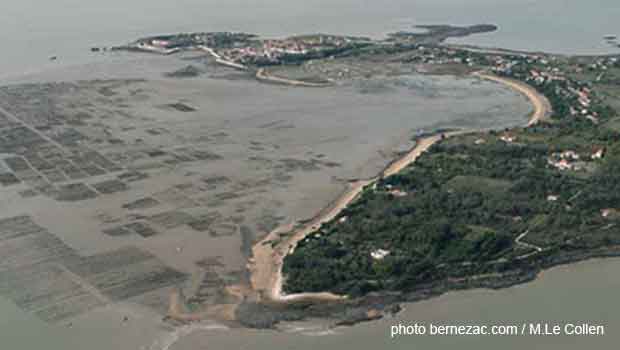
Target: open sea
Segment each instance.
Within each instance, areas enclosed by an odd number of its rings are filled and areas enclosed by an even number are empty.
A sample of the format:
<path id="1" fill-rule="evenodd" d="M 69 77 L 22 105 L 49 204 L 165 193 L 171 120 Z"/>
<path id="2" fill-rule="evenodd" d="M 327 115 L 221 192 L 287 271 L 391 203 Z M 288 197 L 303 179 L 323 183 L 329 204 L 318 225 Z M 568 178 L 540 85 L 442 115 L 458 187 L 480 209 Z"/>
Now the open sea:
<path id="1" fill-rule="evenodd" d="M 0 62 L 0 78 L 49 69 L 62 65 L 71 65 L 109 59 L 109 55 L 90 53 L 90 46 L 111 46 L 128 42 L 139 37 L 154 34 L 200 31 L 244 31 L 269 36 L 323 32 L 381 37 L 390 32 L 409 29 L 416 24 L 448 24 L 463 25 L 489 23 L 499 25 L 499 31 L 457 40 L 464 43 L 527 50 L 542 50 L 551 52 L 587 54 L 620 52 L 619 48 L 606 44 L 604 35 L 620 35 L 620 3 L 616 0 L 390 0 L 169 0 L 60 0 L 52 1 L 30 0 L 3 0 L 0 15 L 0 41 L 3 47 Z M 53 56 L 58 56 L 55 62 L 48 59 Z"/>

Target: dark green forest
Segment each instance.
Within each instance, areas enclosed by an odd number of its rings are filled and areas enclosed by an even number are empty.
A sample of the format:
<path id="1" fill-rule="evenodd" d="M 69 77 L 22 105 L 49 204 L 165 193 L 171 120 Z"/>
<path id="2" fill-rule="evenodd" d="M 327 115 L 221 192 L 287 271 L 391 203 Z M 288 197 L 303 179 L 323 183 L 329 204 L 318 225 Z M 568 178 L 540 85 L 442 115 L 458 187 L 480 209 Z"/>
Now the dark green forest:
<path id="1" fill-rule="evenodd" d="M 300 242 L 294 253 L 285 258 L 285 292 L 328 291 L 360 297 L 372 291 L 413 291 L 418 286 L 437 281 L 488 274 L 501 274 L 517 269 L 538 269 L 543 260 L 572 252 L 589 251 L 620 244 L 620 132 L 613 126 L 618 117 L 590 80 L 578 79 L 566 72 L 567 80 L 533 83 L 527 76 L 533 65 L 524 62 L 514 67 L 508 76 L 527 82 L 549 98 L 554 111 L 551 120 L 531 127 L 469 134 L 449 138 L 435 145 L 404 171 L 366 188 L 361 196 L 337 218 Z M 592 90 L 590 112 L 598 117 L 597 123 L 569 114 L 579 101 L 570 93 L 584 88 Z M 560 169 L 550 163 L 561 161 L 563 157 L 568 157 L 569 169 Z M 566 70 L 569 63 L 561 61 L 555 66 Z M 384 258 L 373 257 L 372 252 L 384 252 Z M 594 154 L 599 150 L 605 150 L 600 158 Z M 514 140 L 508 142 L 501 139 L 508 135 Z M 569 150 L 574 156 L 561 156 Z"/>

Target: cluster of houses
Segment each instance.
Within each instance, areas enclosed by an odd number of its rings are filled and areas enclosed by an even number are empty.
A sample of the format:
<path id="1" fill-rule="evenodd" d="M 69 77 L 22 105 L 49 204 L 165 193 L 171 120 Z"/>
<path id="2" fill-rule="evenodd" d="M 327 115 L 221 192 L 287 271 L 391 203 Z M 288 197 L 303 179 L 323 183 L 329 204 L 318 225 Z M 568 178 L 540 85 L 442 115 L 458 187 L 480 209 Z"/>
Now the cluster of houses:
<path id="1" fill-rule="evenodd" d="M 606 71 L 610 68 L 615 66 L 617 67 L 620 62 L 617 57 L 609 57 L 605 58 L 600 58 L 588 65 L 587 67 L 589 70 L 600 71 Z"/>
<path id="2" fill-rule="evenodd" d="M 594 102 L 593 92 L 589 87 L 572 81 L 566 78 L 561 70 L 553 65 L 555 58 L 547 58 L 534 55 L 523 55 L 518 58 L 501 56 L 487 56 L 493 65 L 493 71 L 500 75 L 517 77 L 535 86 L 541 86 L 554 82 L 561 82 L 553 86 L 558 94 L 570 102 L 570 116 L 584 118 L 596 124 L 599 124 L 599 115 L 592 109 Z M 604 158 L 606 151 L 605 147 L 595 146 L 589 151 L 579 151 L 569 150 L 554 153 L 546 160 L 550 166 L 561 171 L 577 171 L 585 168 L 589 161 L 594 161 Z M 620 59 L 613 57 L 599 59 L 584 67 L 587 69 L 602 72 L 596 80 L 600 80 L 605 71 L 610 67 L 620 67 Z M 507 132 L 501 135 L 499 139 L 507 143 L 512 143 L 516 142 L 516 136 Z M 608 218 L 619 211 L 612 209 L 601 209 L 602 218 Z M 514 67 L 523 63 L 527 63 L 526 67 L 537 67 L 528 70 L 523 74 L 523 66 L 519 67 L 518 72 L 515 76 Z M 546 199 L 550 202 L 557 202 L 561 197 L 556 194 L 549 194 Z M 575 69 L 578 73 L 584 69 L 576 65 Z M 484 143 L 484 139 L 476 140 L 476 144 Z"/>
<path id="3" fill-rule="evenodd" d="M 182 50 L 193 49 L 202 45 L 211 46 L 218 46 L 222 44 L 233 45 L 239 45 L 247 42 L 255 36 L 243 33 L 223 32 L 213 32 L 211 33 L 204 33 L 182 34 L 157 36 L 140 39 L 135 42 L 124 47 L 120 47 L 116 49 L 125 49 L 145 51 L 161 54 L 170 54 L 178 52 Z"/>
<path id="4" fill-rule="evenodd" d="M 594 147 L 591 152 L 584 157 L 575 151 L 571 150 L 553 153 L 548 159 L 547 162 L 550 166 L 562 171 L 570 170 L 577 171 L 583 169 L 587 160 L 595 161 L 604 158 L 606 149 L 603 147 Z M 499 136 L 500 140 L 508 144 L 511 144 L 517 141 L 517 137 L 513 134 L 506 132 Z M 476 144 L 482 144 L 486 142 L 483 138 L 476 141 Z"/>
<path id="5" fill-rule="evenodd" d="M 583 159 L 581 155 L 576 152 L 572 150 L 566 150 L 568 151 L 553 153 L 548 159 L 548 164 L 553 167 L 563 171 L 568 170 L 574 170 L 574 171 L 583 169 L 586 163 L 585 159 Z M 590 160 L 594 161 L 603 158 L 605 154 L 605 147 L 594 147 L 592 151 L 589 155 Z"/>
<path id="6" fill-rule="evenodd" d="M 258 62 L 276 64 L 281 62 L 285 56 L 303 56 L 313 52 L 319 52 L 324 50 L 343 47 L 351 43 L 351 39 L 346 37 L 325 35 L 319 35 L 308 37 L 299 37 L 277 40 L 264 40 L 255 42 L 249 45 L 220 50 L 219 53 L 231 61 L 243 64 L 254 63 Z"/>
<path id="7" fill-rule="evenodd" d="M 584 155 L 580 154 L 573 150 L 569 150 L 561 152 L 554 153 L 548 158 L 547 163 L 552 167 L 562 171 L 570 170 L 577 171 L 583 169 L 588 160 L 595 161 L 604 158 L 606 149 L 603 147 L 593 147 L 591 152 Z M 507 144 L 511 144 L 517 141 L 517 137 L 511 133 L 507 132 L 500 135 L 499 139 Z M 479 139 L 474 143 L 479 144 L 483 144 L 487 141 L 483 139 Z"/>
<path id="8" fill-rule="evenodd" d="M 221 50 L 220 53 L 231 61 L 242 63 L 247 63 L 256 62 L 257 60 L 268 61 L 272 63 L 276 63 L 280 61 L 283 55 L 306 55 L 311 49 L 311 48 L 300 42 L 292 40 L 264 40 L 261 45 L 257 45 Z"/>
<path id="9" fill-rule="evenodd" d="M 390 254 L 390 251 L 382 249 L 377 249 L 370 252 L 370 256 L 375 260 L 382 260 Z"/>
<path id="10" fill-rule="evenodd" d="M 363 41 L 367 42 L 369 39 L 320 34 L 308 36 L 293 37 L 285 39 L 259 40 L 252 34 L 225 32 L 213 32 L 211 33 L 203 33 L 183 34 L 145 38 L 120 49 L 127 49 L 144 51 L 162 54 L 171 54 L 183 50 L 209 48 L 223 60 L 229 62 L 238 64 L 265 63 L 277 64 L 282 62 L 285 56 L 303 56 L 314 52 L 345 47 L 353 43 Z"/>
<path id="11" fill-rule="evenodd" d="M 580 170 L 583 166 L 583 162 L 580 161 L 581 157 L 575 152 L 571 150 L 563 152 L 553 154 L 549 157 L 548 162 L 549 165 L 556 168 L 560 170 Z"/>
<path id="12" fill-rule="evenodd" d="M 507 132 L 505 133 L 504 133 L 498 138 L 502 141 L 509 144 L 514 143 L 517 139 L 517 137 L 513 134 Z"/>
<path id="13" fill-rule="evenodd" d="M 408 195 L 408 192 L 406 192 L 394 187 L 393 185 L 389 184 L 387 184 L 386 187 L 387 192 L 394 197 L 399 198 L 404 197 Z"/>
<path id="14" fill-rule="evenodd" d="M 559 68 L 553 66 L 553 62 L 557 59 L 554 57 L 550 57 L 534 54 L 530 54 L 522 53 L 524 54 L 502 55 L 490 55 L 486 56 L 493 71 L 501 75 L 510 75 L 514 74 L 514 68 L 520 65 L 524 64 L 530 67 L 536 65 L 542 68 L 539 71 L 535 70 L 530 71 L 531 79 L 540 84 L 550 80 L 566 80 Z"/>
<path id="15" fill-rule="evenodd" d="M 570 112 L 571 116 L 582 116 L 596 124 L 599 122 L 597 113 L 589 111 L 592 101 L 591 96 L 591 90 L 586 87 L 578 88 L 574 88 L 570 87 L 569 90 L 572 93 L 577 97 L 577 106 L 570 106 Z"/>
<path id="16" fill-rule="evenodd" d="M 599 124 L 599 116 L 597 112 L 592 110 L 593 98 L 591 88 L 578 84 L 565 77 L 562 71 L 551 63 L 554 58 L 549 59 L 535 55 L 523 57 L 521 60 L 514 60 L 498 59 L 494 68 L 495 71 L 503 75 L 511 76 L 515 75 L 520 79 L 532 85 L 541 87 L 553 83 L 560 83 L 553 85 L 558 95 L 570 102 L 569 110 L 571 116 L 576 117 L 584 118 L 596 124 Z M 518 63 L 536 64 L 535 68 L 528 69 L 525 73 L 514 73 L 514 68 Z M 610 58 L 614 62 L 618 61 L 614 58 Z"/>
<path id="17" fill-rule="evenodd" d="M 409 60 L 418 63 L 434 65 L 453 64 L 465 64 L 471 67 L 476 63 L 475 59 L 473 56 L 465 54 L 463 51 L 459 51 L 448 47 L 438 47 L 436 46 L 428 47 L 421 45 L 416 48 L 416 55 Z"/>

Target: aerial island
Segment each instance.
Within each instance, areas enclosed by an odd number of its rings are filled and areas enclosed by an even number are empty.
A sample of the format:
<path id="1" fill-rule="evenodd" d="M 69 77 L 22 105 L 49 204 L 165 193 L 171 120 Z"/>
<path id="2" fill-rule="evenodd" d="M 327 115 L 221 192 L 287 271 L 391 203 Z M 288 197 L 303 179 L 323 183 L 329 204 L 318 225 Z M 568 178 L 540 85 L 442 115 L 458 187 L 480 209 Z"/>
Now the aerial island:
<path id="1" fill-rule="evenodd" d="M 391 34 L 382 39 L 332 34 L 297 35 L 286 38 L 263 38 L 254 34 L 226 32 L 187 33 L 150 36 L 110 49 L 92 48 L 93 54 L 115 54 L 138 57 L 119 79 L 0 86 L 0 185 L 10 203 L 0 225 L 3 284 L 0 293 L 46 322 L 65 324 L 95 308 L 121 302 L 128 316 L 148 306 L 173 327 L 212 318 L 233 326 L 274 329 L 279 322 L 315 318 L 328 319 L 337 327 L 375 319 L 399 311 L 399 304 L 427 299 L 449 291 L 477 288 L 503 288 L 533 280 L 540 272 L 553 266 L 599 257 L 620 256 L 620 55 L 572 56 L 461 45 L 449 39 L 497 30 L 495 25 L 454 26 L 432 25 Z M 395 114 L 411 102 L 450 104 L 454 96 L 425 96 L 428 79 L 449 78 L 454 90 L 473 90 L 483 84 L 486 101 L 509 96 L 510 106 L 522 102 L 524 116 L 503 104 L 512 121 L 493 124 L 497 108 L 463 117 L 462 123 L 435 123 L 436 114 L 428 113 L 425 129 L 403 125 L 411 113 L 395 119 L 354 108 L 368 100 Z M 152 59 L 157 70 L 152 79 L 132 77 L 132 68 Z M 462 106 L 474 95 L 460 94 Z M 330 108 L 312 109 L 329 99 Z"/>

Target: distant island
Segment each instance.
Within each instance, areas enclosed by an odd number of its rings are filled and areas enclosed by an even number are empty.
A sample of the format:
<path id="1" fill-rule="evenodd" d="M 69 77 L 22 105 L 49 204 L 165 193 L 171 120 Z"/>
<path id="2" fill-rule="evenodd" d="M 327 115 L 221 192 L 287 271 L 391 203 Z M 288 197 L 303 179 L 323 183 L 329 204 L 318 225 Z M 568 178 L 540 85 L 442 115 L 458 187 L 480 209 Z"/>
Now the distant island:
<path id="1" fill-rule="evenodd" d="M 448 291 L 472 288 L 501 288 L 532 280 L 539 272 L 553 266 L 596 257 L 620 256 L 620 106 L 620 60 L 618 56 L 565 56 L 445 44 L 445 39 L 496 30 L 495 25 L 462 26 L 420 26 L 425 32 L 397 32 L 380 41 L 359 37 L 320 34 L 265 40 L 246 33 L 202 33 L 149 37 L 115 49 L 171 54 L 184 50 L 201 50 L 210 55 L 216 62 L 251 74 L 261 81 L 313 87 L 328 86 L 347 79 L 363 79 L 378 74 L 395 74 L 382 66 L 424 74 L 443 74 L 476 77 L 501 83 L 522 93 L 535 105 L 531 121 L 526 126 L 504 130 L 443 130 L 412 136 L 418 144 L 375 178 L 356 181 L 328 207 L 312 219 L 277 229 L 255 244 L 249 269 L 252 285 L 239 287 L 245 300 L 235 309 L 239 321 L 252 327 L 272 327 L 277 321 L 327 316 L 337 319 L 337 324 L 348 324 L 375 318 L 397 310 L 398 302 L 422 300 Z M 193 68 L 175 73 L 182 77 L 200 74 Z M 194 320 L 190 314 L 173 314 L 178 320 Z"/>
<path id="2" fill-rule="evenodd" d="M 462 37 L 474 34 L 497 31 L 497 25 L 476 25 L 463 27 L 447 25 L 420 25 L 415 27 L 424 31 L 420 32 L 399 32 L 391 34 L 384 40 L 372 40 L 366 37 L 360 37 L 324 34 L 301 35 L 282 39 L 261 39 L 255 34 L 227 32 L 188 33 L 169 35 L 162 35 L 143 38 L 129 44 L 113 47 L 112 50 L 142 51 L 168 55 L 186 50 L 202 50 L 209 53 L 218 59 L 220 63 L 227 64 L 242 69 L 250 67 L 262 67 L 274 65 L 300 63 L 308 60 L 349 55 L 368 47 L 376 48 L 377 45 L 389 46 L 418 45 L 426 44 L 435 45 L 441 43 L 450 37 Z M 92 48 L 93 51 L 99 51 L 99 48 Z"/>

